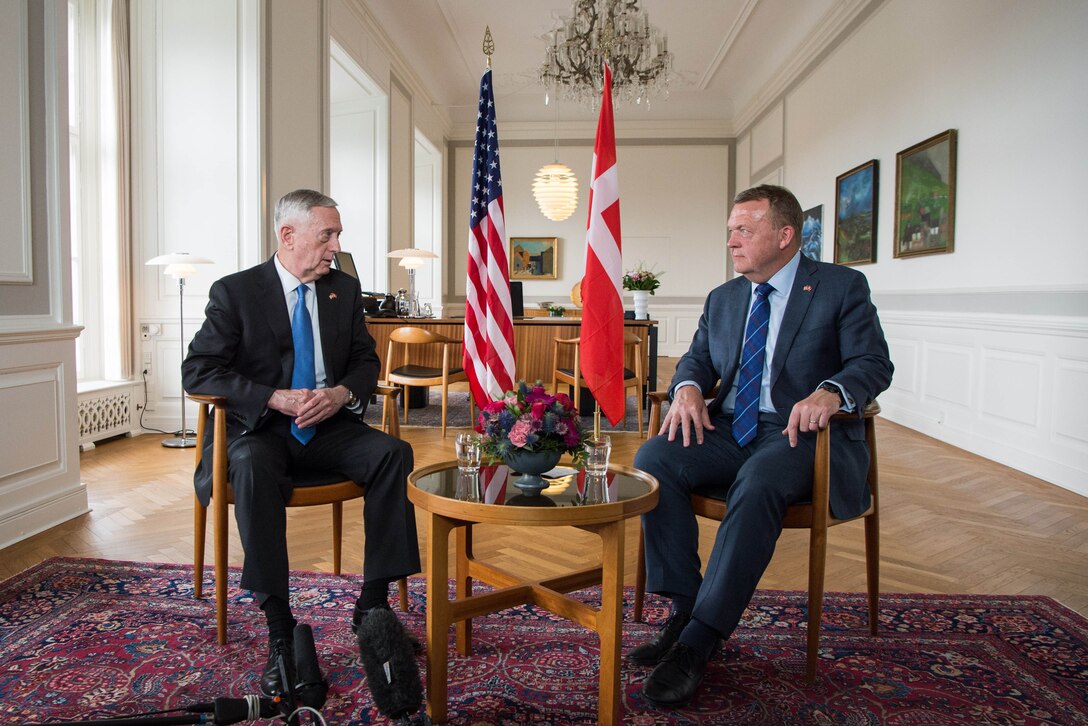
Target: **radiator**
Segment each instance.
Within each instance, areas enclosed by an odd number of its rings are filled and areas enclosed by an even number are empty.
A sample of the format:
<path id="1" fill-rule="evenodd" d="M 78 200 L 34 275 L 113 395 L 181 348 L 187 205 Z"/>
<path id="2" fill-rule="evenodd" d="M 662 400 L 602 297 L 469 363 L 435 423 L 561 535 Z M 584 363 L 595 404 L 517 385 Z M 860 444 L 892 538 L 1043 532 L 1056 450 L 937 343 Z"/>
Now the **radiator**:
<path id="1" fill-rule="evenodd" d="M 131 435 L 139 432 L 139 424 L 134 418 L 136 409 L 134 391 L 136 384 L 128 382 L 116 382 L 79 384 L 78 390 L 79 440 L 80 450 L 84 451 L 93 448 L 96 441 L 120 435 Z"/>

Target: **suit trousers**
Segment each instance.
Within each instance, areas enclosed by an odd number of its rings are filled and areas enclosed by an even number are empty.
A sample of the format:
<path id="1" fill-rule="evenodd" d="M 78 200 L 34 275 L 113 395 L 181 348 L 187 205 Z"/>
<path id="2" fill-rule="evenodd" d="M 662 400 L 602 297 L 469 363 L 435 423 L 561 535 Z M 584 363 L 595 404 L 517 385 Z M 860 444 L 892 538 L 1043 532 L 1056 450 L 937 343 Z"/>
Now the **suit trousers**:
<path id="1" fill-rule="evenodd" d="M 815 440 L 815 433 L 800 433 L 797 448 L 791 448 L 780 417 L 761 413 L 756 439 L 741 448 L 731 435 L 731 415 L 718 412 L 710 417 L 715 430 L 704 430 L 704 443 L 684 447 L 679 435 L 672 443 L 664 436 L 651 437 L 637 452 L 633 465 L 657 477 L 660 486 L 658 507 L 643 515 L 647 591 L 694 603 L 693 617 L 728 638 L 739 622 L 773 554 L 787 506 L 811 498 Z M 698 549 L 698 527 L 689 497 L 694 493 L 727 501 L 728 513 L 718 528 L 713 548 L 703 577 Z"/>
<path id="2" fill-rule="evenodd" d="M 275 413 L 275 420 L 234 440 L 228 447 L 228 473 L 235 500 L 235 514 L 245 556 L 241 581 L 242 588 L 287 599 L 289 566 L 286 539 L 286 504 L 293 490 L 291 472 L 300 470 L 336 473 L 364 487 L 364 581 L 395 579 L 421 571 L 414 508 L 406 495 L 406 481 L 414 465 L 412 446 L 364 423 L 335 417 L 319 424 L 314 438 L 305 447 L 290 434 L 290 419 Z"/>

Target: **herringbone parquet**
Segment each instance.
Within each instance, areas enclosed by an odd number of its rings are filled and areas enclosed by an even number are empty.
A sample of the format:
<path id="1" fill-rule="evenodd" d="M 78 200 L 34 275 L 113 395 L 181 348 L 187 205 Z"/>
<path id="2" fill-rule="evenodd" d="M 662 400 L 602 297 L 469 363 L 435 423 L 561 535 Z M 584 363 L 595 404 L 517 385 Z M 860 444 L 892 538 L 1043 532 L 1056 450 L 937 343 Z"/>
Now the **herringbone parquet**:
<path id="1" fill-rule="evenodd" d="M 1088 616 L 1088 499 L 885 421 L 878 420 L 881 487 L 882 591 L 895 592 L 1045 594 Z M 92 512 L 0 551 L 0 577 L 8 577 L 52 555 L 64 555 L 181 563 L 192 563 L 192 450 L 164 449 L 157 435 L 111 441 L 81 455 L 82 477 L 88 488 Z M 551 574 L 589 564 L 599 550 L 591 534 L 572 529 L 480 527 L 475 534 L 476 552 L 512 569 Z M 324 507 L 289 510 L 289 539 L 293 568 L 331 570 L 328 512 Z M 831 530 L 827 582 L 828 590 L 865 590 L 861 525 L 848 524 Z M 786 530 L 761 587 L 779 589 L 806 588 L 807 532 Z M 443 440 L 436 429 L 405 428 L 404 435 L 416 451 L 417 466 L 453 458 L 452 433 Z M 361 572 L 361 501 L 345 506 L 345 572 Z M 638 434 L 613 434 L 615 462 L 630 464 L 640 441 Z M 627 530 L 627 584 L 633 584 L 637 524 L 633 521 Z M 702 521 L 703 554 L 709 551 L 715 525 Z M 242 553 L 232 524 L 231 563 L 240 564 Z M 421 552 L 427 533 L 420 527 Z"/>

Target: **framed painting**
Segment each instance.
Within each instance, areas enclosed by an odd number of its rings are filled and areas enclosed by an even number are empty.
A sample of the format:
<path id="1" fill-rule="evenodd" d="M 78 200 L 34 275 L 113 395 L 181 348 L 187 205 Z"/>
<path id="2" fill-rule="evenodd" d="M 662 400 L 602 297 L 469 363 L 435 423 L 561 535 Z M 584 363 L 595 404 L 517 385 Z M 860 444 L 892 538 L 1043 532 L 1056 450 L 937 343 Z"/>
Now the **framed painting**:
<path id="1" fill-rule="evenodd" d="M 510 280 L 535 280 L 558 279 L 558 237 L 511 237 L 509 241 Z"/>
<path id="2" fill-rule="evenodd" d="M 896 173 L 894 257 L 898 258 L 953 251 L 954 235 L 957 133 L 955 129 L 950 129 L 917 144 L 897 154 Z"/>
<path id="3" fill-rule="evenodd" d="M 878 199 L 879 169 L 878 161 L 874 159 L 852 169 L 837 177 L 836 184 L 836 208 L 834 252 L 834 263 L 848 265 L 872 263 L 876 261 L 877 203 Z"/>
<path id="4" fill-rule="evenodd" d="M 820 261 L 822 257 L 822 217 L 823 209 L 822 204 L 803 211 L 803 222 L 801 231 L 802 243 L 802 253 L 814 261 Z"/>

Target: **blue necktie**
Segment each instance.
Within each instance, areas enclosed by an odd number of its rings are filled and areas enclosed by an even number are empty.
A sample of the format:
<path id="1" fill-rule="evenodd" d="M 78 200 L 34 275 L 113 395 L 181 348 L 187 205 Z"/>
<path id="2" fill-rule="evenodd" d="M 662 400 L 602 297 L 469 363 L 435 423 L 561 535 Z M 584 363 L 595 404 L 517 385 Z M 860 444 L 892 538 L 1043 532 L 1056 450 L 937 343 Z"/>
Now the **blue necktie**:
<path id="1" fill-rule="evenodd" d="M 734 408 L 732 431 L 734 438 L 740 446 L 745 446 L 755 438 L 758 423 L 761 382 L 764 366 L 770 311 L 768 295 L 775 290 L 769 283 L 762 283 L 756 286 L 756 293 L 748 319 L 742 353 L 737 393 Z"/>
<path id="2" fill-rule="evenodd" d="M 296 389 L 314 389 L 316 385 L 314 339 L 311 318 L 306 305 L 305 298 L 308 287 L 301 283 L 296 289 L 297 299 L 292 320 L 292 332 L 294 351 L 294 364 L 291 388 Z M 315 433 L 314 426 L 301 429 L 292 421 L 291 430 L 293 436 L 305 445 L 312 439 Z"/>

